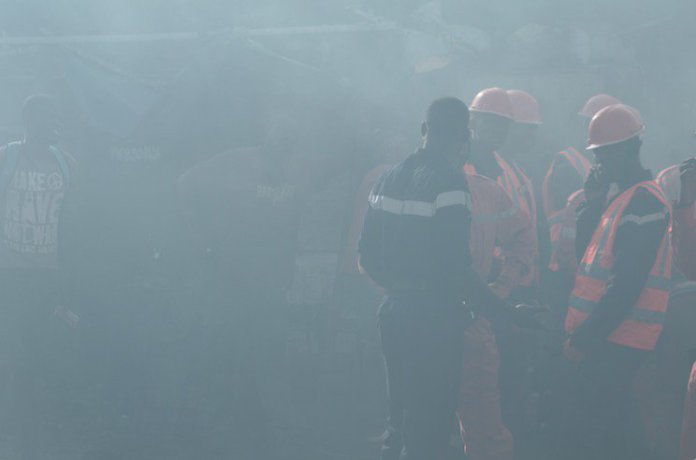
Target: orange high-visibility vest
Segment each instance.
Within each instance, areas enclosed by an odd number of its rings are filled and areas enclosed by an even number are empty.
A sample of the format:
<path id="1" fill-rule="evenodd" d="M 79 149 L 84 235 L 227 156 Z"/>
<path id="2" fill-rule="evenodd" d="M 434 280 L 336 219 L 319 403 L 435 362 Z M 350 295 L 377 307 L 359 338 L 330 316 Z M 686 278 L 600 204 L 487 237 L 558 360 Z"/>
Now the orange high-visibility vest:
<path id="1" fill-rule="evenodd" d="M 503 173 L 496 179 L 498 183 L 505 191 L 512 201 L 514 206 L 523 210 L 527 216 L 531 217 L 531 207 L 526 198 L 523 184 L 514 168 L 508 163 L 496 152 L 494 152 L 495 159 Z M 467 163 L 464 167 L 464 172 L 471 174 L 478 174 L 475 166 Z"/>
<path id="2" fill-rule="evenodd" d="M 498 184 L 502 187 L 511 200 L 516 209 L 521 209 L 524 214 L 529 217 L 535 236 L 536 234 L 536 213 L 537 213 L 533 187 L 531 181 L 521 169 L 517 169 L 512 166 L 495 151 L 494 156 L 498 165 L 501 169 L 502 173 L 497 179 Z M 532 286 L 536 284 L 538 280 L 538 264 L 535 263 L 529 273 L 520 282 L 520 286 Z M 477 174 L 476 167 L 470 164 L 464 165 L 464 172 L 470 174 Z M 501 254 L 500 248 L 496 248 L 495 254 L 496 258 L 500 258 Z M 535 245 L 538 245 L 535 239 Z"/>
<path id="3" fill-rule="evenodd" d="M 571 335 L 591 314 L 604 297 L 615 261 L 614 244 L 618 227 L 625 209 L 638 189 L 643 189 L 651 193 L 670 210 L 670 205 L 662 190 L 656 182 L 650 180 L 641 182 L 620 194 L 605 211 L 577 270 L 575 286 L 570 298 L 568 312 L 565 323 L 566 332 Z M 653 350 L 662 331 L 669 299 L 672 259 L 670 236 L 672 224 L 670 215 L 668 228 L 662 238 L 657 255 L 649 276 L 638 300 L 625 319 L 609 337 L 610 342 L 642 350 Z"/>
<path id="4" fill-rule="evenodd" d="M 516 174 L 521 185 L 521 192 L 523 197 L 526 202 L 529 209 L 529 213 L 530 219 L 534 228 L 537 228 L 537 207 L 533 184 L 531 180 L 527 175 L 523 169 L 517 166 L 512 166 Z"/>
<path id="5" fill-rule="evenodd" d="M 547 218 L 551 219 L 554 214 L 558 212 L 562 212 L 564 208 L 558 209 L 554 209 L 552 195 L 551 184 L 550 182 L 556 167 L 559 161 L 564 160 L 570 164 L 576 172 L 582 181 L 585 181 L 591 169 L 591 163 L 586 157 L 570 146 L 569 148 L 558 153 L 553 160 L 544 179 L 542 186 L 542 204 Z"/>
<path id="6" fill-rule="evenodd" d="M 560 262 L 566 259 L 565 255 L 557 252 L 567 250 L 568 245 L 574 246 L 575 214 L 578 206 L 583 200 L 584 195 L 579 197 L 574 194 L 569 197 L 565 207 L 558 209 L 554 209 L 550 186 L 551 179 L 558 161 L 565 160 L 572 166 L 580 178 L 584 181 L 587 177 L 591 168 L 590 162 L 574 148 L 570 147 L 566 150 L 562 151 L 554 158 L 543 182 L 542 189 L 542 198 L 544 210 L 549 226 L 551 245 L 551 252 L 549 266 L 550 271 L 558 271 L 565 266 Z M 574 270 L 574 261 L 568 268 Z"/>
<path id="7" fill-rule="evenodd" d="M 521 168 L 515 165 L 513 167 L 516 174 L 521 185 L 520 193 L 521 193 L 527 208 L 535 239 L 535 244 L 538 249 L 537 216 L 537 210 L 536 199 L 532 182 L 531 180 Z M 538 284 L 540 272 L 539 274 L 538 252 L 535 255 L 535 261 L 529 273 L 521 282 L 521 286 L 533 286 Z"/>
<path id="8" fill-rule="evenodd" d="M 551 271 L 557 272 L 563 269 L 572 273 L 576 271 L 577 267 L 577 259 L 575 253 L 576 223 L 576 216 L 577 210 L 581 204 L 585 202 L 585 197 L 584 190 L 578 190 L 568 198 L 566 206 L 562 212 L 557 212 L 549 221 L 550 229 L 551 251 L 549 266 L 548 266 Z"/>

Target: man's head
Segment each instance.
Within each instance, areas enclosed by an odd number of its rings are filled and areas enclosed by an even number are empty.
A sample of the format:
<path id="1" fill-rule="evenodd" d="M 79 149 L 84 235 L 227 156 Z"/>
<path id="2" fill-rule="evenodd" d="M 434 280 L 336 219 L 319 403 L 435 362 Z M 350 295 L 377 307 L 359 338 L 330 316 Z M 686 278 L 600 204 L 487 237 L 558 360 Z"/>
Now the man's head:
<path id="1" fill-rule="evenodd" d="M 492 152 L 500 150 L 505 143 L 509 134 L 512 124 L 512 120 L 507 118 L 492 114 L 479 112 L 472 112 L 471 128 L 474 133 L 474 141 L 477 151 L 492 153 Z"/>
<path id="2" fill-rule="evenodd" d="M 613 182 L 619 181 L 626 171 L 631 170 L 632 166 L 641 164 L 639 156 L 642 143 L 640 136 L 645 129 L 639 113 L 636 109 L 622 104 L 607 106 L 598 112 L 591 120 L 588 132 L 588 145 L 587 149 L 593 152 L 597 164 L 608 181 Z"/>
<path id="3" fill-rule="evenodd" d="M 500 149 L 504 144 L 507 138 L 513 119 L 513 109 L 512 104 L 506 91 L 500 88 L 489 88 L 478 93 L 472 102 L 471 107 L 472 119 L 472 129 L 475 135 L 475 144 L 478 151 L 487 152 L 492 152 Z"/>
<path id="4" fill-rule="evenodd" d="M 459 99 L 452 97 L 446 97 L 435 100 L 428 109 L 426 119 L 422 126 L 422 134 L 424 138 L 424 144 L 427 149 L 441 153 L 450 157 L 462 157 L 463 161 L 468 153 L 468 145 L 470 140 L 469 121 L 469 111 L 465 103 Z"/>
<path id="5" fill-rule="evenodd" d="M 628 140 L 619 143 L 593 149 L 595 162 L 610 183 L 619 181 L 623 175 L 628 169 L 627 165 L 640 161 L 639 157 L 642 141 L 638 135 Z"/>
<path id="6" fill-rule="evenodd" d="M 510 128 L 507 138 L 507 143 L 508 149 L 512 155 L 529 155 L 536 144 L 539 126 L 543 123 L 540 114 L 539 105 L 535 98 L 530 94 L 520 90 L 508 90 L 507 93 L 513 108 L 513 118 L 514 122 Z"/>
<path id="7" fill-rule="evenodd" d="M 59 117 L 56 102 L 52 97 L 45 95 L 34 95 L 26 99 L 23 106 L 22 114 L 25 131 L 25 136 L 28 141 L 50 145 L 54 143 L 58 140 Z"/>

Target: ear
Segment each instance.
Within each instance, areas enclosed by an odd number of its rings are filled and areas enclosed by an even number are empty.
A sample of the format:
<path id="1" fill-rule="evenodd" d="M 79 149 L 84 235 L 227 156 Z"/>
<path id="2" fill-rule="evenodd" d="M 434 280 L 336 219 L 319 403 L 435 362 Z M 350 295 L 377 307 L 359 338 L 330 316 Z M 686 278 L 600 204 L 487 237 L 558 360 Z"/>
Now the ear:
<path id="1" fill-rule="evenodd" d="M 425 122 L 423 122 L 421 126 L 421 131 L 422 137 L 425 137 L 427 134 L 428 130 L 427 123 Z"/>

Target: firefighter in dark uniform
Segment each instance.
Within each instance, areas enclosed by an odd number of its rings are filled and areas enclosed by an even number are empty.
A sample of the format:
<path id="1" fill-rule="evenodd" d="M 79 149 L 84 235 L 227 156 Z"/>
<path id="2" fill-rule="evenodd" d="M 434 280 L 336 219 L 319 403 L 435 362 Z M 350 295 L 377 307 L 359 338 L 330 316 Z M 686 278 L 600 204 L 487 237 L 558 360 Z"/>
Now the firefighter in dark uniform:
<path id="1" fill-rule="evenodd" d="M 470 196 L 462 168 L 467 158 L 470 137 L 468 107 L 457 98 L 442 98 L 432 103 L 422 128 L 424 142 L 421 149 L 381 176 L 373 188 L 359 246 L 360 264 L 364 271 L 388 292 L 379 312 L 379 326 L 387 370 L 390 400 L 403 406 L 397 420 L 390 420 L 394 433 L 402 433 L 403 443 L 386 438 L 382 457 L 413 460 L 438 460 L 450 457 L 449 436 L 452 431 L 462 366 L 462 339 L 464 330 L 478 312 L 497 312 L 511 315 L 521 324 L 535 324 L 535 309 L 525 306 L 511 307 L 494 294 L 473 270 L 469 248 Z"/>

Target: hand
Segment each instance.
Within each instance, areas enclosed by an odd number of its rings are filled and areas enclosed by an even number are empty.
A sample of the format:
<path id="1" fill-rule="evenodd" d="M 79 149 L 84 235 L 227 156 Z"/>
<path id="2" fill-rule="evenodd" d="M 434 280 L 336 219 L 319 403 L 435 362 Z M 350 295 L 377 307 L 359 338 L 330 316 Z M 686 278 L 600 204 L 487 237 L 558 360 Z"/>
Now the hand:
<path id="1" fill-rule="evenodd" d="M 511 316 L 513 323 L 522 328 L 535 329 L 544 329 L 544 327 L 537 317 L 539 314 L 547 312 L 548 308 L 541 306 L 528 305 L 524 304 L 519 304 L 512 309 Z"/>
<path id="2" fill-rule="evenodd" d="M 681 185 L 680 200 L 678 204 L 679 208 L 684 208 L 689 207 L 696 202 L 696 158 L 690 158 L 682 163 L 680 166 L 680 179 Z"/>
<path id="3" fill-rule="evenodd" d="M 576 349 L 573 346 L 570 340 L 567 340 L 564 345 L 563 353 L 566 358 L 573 363 L 577 364 L 579 362 L 583 359 L 584 355 Z"/>
<path id="4" fill-rule="evenodd" d="M 584 187 L 585 196 L 588 203 L 605 203 L 610 186 L 610 182 L 606 180 L 606 175 L 602 174 L 602 170 L 596 166 L 591 169 L 585 182 Z"/>

